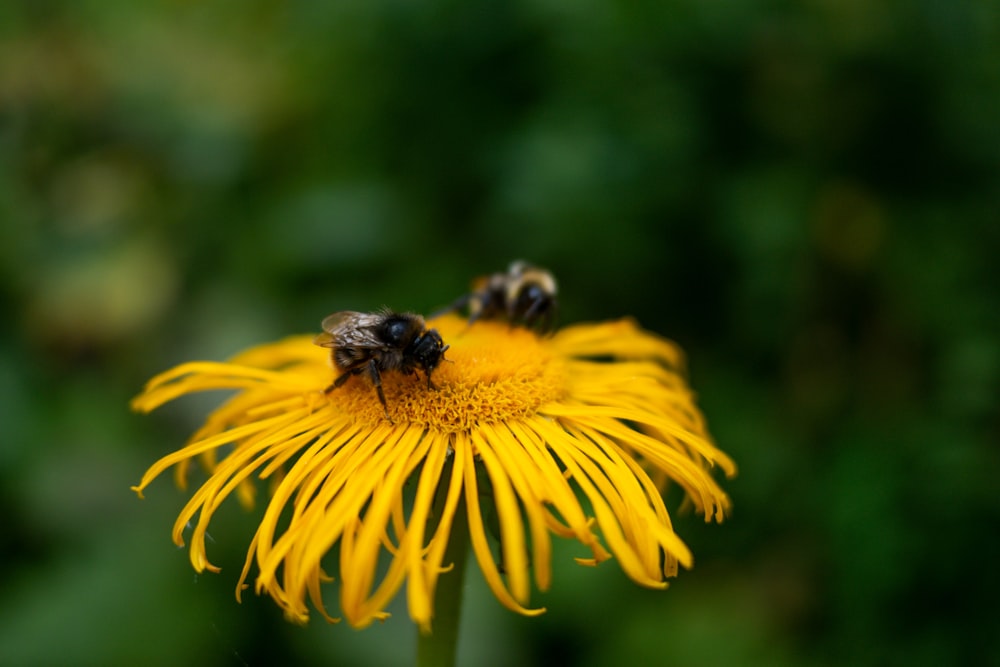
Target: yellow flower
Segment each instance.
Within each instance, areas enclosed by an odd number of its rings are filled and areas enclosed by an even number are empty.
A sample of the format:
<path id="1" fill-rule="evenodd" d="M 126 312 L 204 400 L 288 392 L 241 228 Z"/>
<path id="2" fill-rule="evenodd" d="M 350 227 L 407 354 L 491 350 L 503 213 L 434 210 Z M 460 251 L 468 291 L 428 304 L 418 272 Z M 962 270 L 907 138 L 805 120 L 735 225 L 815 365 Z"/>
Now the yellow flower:
<path id="1" fill-rule="evenodd" d="M 200 459 L 209 474 L 175 521 L 173 539 L 180 546 L 191 521 L 190 558 L 196 571 L 217 570 L 207 559 L 205 537 L 212 514 L 234 492 L 246 503 L 253 503 L 253 477 L 270 480 L 270 497 L 247 556 L 236 597 L 255 567 L 257 592 L 269 594 L 293 621 L 308 619 L 307 598 L 328 620 L 320 585 L 333 579 L 322 569 L 326 554 L 337 553 L 341 613 L 357 628 L 385 617 L 385 607 L 405 583 L 410 616 L 426 631 L 430 628 L 437 578 L 449 575 L 444 552 L 456 521 L 466 522 L 473 552 L 490 589 L 505 607 L 528 616 L 545 610 L 529 608 L 530 578 L 541 591 L 550 585 L 552 535 L 576 540 L 587 549 L 581 564 L 594 564 L 614 556 L 628 577 L 645 587 L 664 588 L 679 564 L 690 568 L 693 556 L 674 531 L 661 494 L 666 483 L 675 482 L 705 519 L 722 521 L 730 501 L 710 474 L 714 465 L 734 476 L 734 463 L 713 445 L 683 374 L 683 356 L 673 344 L 639 329 L 631 320 L 570 326 L 547 338 L 503 323 L 479 322 L 471 326 L 451 314 L 432 322 L 449 345 L 448 360 L 434 371 L 435 391 L 419 378 L 391 372 L 382 375 L 390 423 L 369 381 L 360 376 L 324 395 L 335 375 L 327 350 L 313 345 L 313 336 L 299 336 L 254 348 L 224 363 L 186 363 L 152 379 L 132 407 L 145 413 L 184 394 L 215 389 L 236 390 L 184 447 L 155 463 L 134 489 L 139 494 L 168 467 L 176 466 L 178 484 L 184 487 L 191 459 Z M 499 544 L 495 555 L 489 537 L 494 534 Z"/>

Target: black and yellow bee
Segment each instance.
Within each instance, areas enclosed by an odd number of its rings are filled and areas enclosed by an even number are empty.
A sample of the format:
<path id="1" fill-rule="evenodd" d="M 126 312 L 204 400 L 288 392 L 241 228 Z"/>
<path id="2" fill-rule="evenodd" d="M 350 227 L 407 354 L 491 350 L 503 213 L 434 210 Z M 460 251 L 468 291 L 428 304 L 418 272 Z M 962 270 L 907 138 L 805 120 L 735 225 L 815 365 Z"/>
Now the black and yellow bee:
<path id="1" fill-rule="evenodd" d="M 442 312 L 458 311 L 468 308 L 469 325 L 478 320 L 502 320 L 529 328 L 537 328 L 544 333 L 552 329 L 557 308 L 557 284 L 553 276 L 546 270 L 520 260 L 511 263 L 507 271 L 479 277 L 473 281 L 470 292 L 459 298 Z"/>
<path id="2" fill-rule="evenodd" d="M 448 347 L 435 329 L 427 330 L 424 320 L 420 315 L 383 310 L 373 313 L 343 311 L 331 314 L 322 321 L 323 332 L 315 337 L 314 344 L 331 349 L 331 359 L 336 369 L 341 373 L 325 391 L 328 393 L 341 386 L 352 376 L 367 373 L 383 406 L 387 419 L 389 415 L 381 378 L 383 372 L 397 371 L 407 375 L 413 374 L 419 367 L 426 375 L 428 388 L 434 388 L 430 374 L 440 363 Z"/>

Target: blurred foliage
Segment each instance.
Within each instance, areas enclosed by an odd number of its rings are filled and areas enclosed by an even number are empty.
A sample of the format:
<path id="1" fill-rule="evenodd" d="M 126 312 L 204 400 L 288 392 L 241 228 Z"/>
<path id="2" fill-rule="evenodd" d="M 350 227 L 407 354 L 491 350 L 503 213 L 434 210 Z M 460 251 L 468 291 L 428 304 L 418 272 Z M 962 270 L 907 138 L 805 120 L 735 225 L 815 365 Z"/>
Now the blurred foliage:
<path id="1" fill-rule="evenodd" d="M 238 508 L 212 526 L 220 575 L 195 576 L 168 531 L 184 497 L 162 479 L 140 504 L 127 490 L 149 463 L 184 440 L 211 402 L 187 401 L 144 419 L 127 412 L 127 401 L 153 373 L 190 358 L 224 358 L 252 344 L 315 329 L 328 311 L 392 306 L 426 312 L 451 300 L 475 276 L 521 256 L 552 268 L 561 281 L 563 322 L 630 315 L 686 347 L 693 380 L 718 441 L 742 466 L 731 489 L 736 514 L 721 528 L 684 515 L 676 523 L 699 559 L 666 593 L 637 589 L 612 562 L 594 570 L 574 566 L 564 548 L 542 619 L 522 619 L 500 608 L 471 567 L 460 659 L 467 665 L 983 664 L 998 659 L 998 412 L 1000 385 L 1000 300 L 990 266 L 1000 248 L 1000 5 L 994 1 L 739 0 L 259 3 L 14 0 L 0 4 L 0 296 L 6 316 L 0 335 L 0 515 L 0 664 L 409 664 L 414 631 L 400 599 L 390 622 L 358 633 L 345 626 L 289 626 L 269 600 L 231 598 L 254 519 Z"/>

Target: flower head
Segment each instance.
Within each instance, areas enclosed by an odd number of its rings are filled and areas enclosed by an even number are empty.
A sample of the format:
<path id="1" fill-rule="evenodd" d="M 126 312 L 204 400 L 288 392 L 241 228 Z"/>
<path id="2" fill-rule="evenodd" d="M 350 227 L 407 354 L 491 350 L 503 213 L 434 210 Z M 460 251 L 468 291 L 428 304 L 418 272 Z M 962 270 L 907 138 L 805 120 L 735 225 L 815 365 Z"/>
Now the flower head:
<path id="1" fill-rule="evenodd" d="M 308 619 L 307 600 L 330 621 L 322 596 L 322 584 L 339 578 L 341 613 L 359 628 L 385 616 L 384 608 L 405 583 L 410 616 L 424 629 L 430 628 L 437 578 L 449 575 L 444 553 L 455 521 L 466 522 L 473 551 L 488 585 L 503 605 L 524 615 L 542 612 L 528 606 L 531 581 L 542 591 L 550 584 L 552 536 L 576 540 L 585 548 L 580 564 L 595 564 L 613 556 L 631 579 L 644 586 L 662 588 L 680 565 L 691 567 L 693 555 L 673 530 L 661 493 L 666 482 L 676 483 L 706 520 L 722 520 L 730 501 L 710 474 L 713 466 L 735 475 L 734 463 L 713 445 L 684 377 L 682 356 L 674 344 L 641 330 L 630 320 L 570 326 L 547 338 L 507 324 L 482 321 L 472 325 L 451 314 L 431 322 L 450 346 L 447 360 L 434 371 L 435 390 L 412 375 L 385 373 L 381 379 L 391 422 L 368 381 L 362 375 L 327 393 L 334 376 L 328 351 L 313 344 L 313 336 L 299 336 L 254 348 L 224 363 L 186 363 L 153 378 L 132 406 L 144 413 L 186 393 L 218 389 L 236 390 L 183 448 L 154 463 L 134 490 L 140 494 L 163 471 L 175 465 L 179 485 L 185 486 L 191 460 L 200 460 L 209 475 L 176 519 L 172 537 L 179 546 L 191 521 L 190 557 L 195 570 L 218 570 L 209 562 L 204 538 L 214 511 L 233 493 L 249 504 L 254 499 L 253 477 L 270 480 L 270 497 L 248 552 L 237 595 L 254 569 L 256 592 L 269 594 L 292 620 Z M 326 554 L 339 555 L 336 577 L 323 570 Z"/>

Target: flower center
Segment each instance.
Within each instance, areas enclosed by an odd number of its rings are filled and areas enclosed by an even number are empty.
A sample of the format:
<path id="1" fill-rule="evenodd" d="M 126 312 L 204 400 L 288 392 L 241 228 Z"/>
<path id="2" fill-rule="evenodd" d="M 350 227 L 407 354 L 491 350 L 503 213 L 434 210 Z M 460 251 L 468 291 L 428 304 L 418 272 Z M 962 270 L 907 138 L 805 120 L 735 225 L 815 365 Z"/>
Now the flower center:
<path id="1" fill-rule="evenodd" d="M 382 373 L 382 385 L 391 419 L 398 424 L 415 424 L 443 431 L 467 430 L 477 424 L 523 419 L 535 413 L 540 406 L 562 396 L 565 383 L 565 370 L 561 361 L 554 356 L 543 338 L 530 331 L 503 323 L 481 321 L 469 326 L 464 318 L 448 315 L 429 322 L 428 327 L 437 329 L 448 348 L 445 358 L 430 376 L 436 389 L 429 389 L 423 371 L 408 376 L 393 370 Z M 331 403 L 362 421 L 372 423 L 384 422 L 385 414 L 367 374 L 363 373 L 328 393 Z"/>

